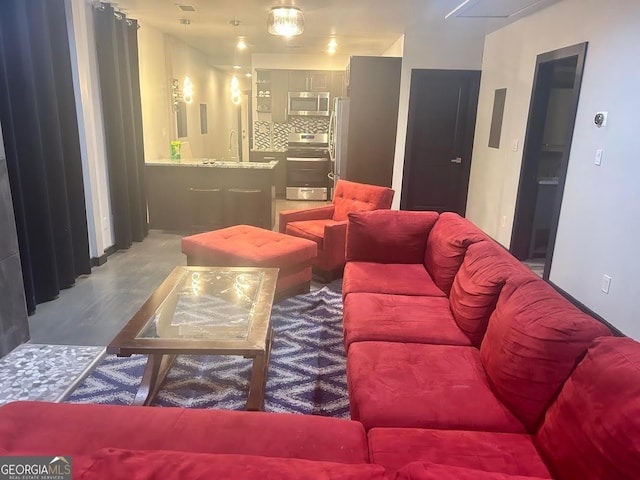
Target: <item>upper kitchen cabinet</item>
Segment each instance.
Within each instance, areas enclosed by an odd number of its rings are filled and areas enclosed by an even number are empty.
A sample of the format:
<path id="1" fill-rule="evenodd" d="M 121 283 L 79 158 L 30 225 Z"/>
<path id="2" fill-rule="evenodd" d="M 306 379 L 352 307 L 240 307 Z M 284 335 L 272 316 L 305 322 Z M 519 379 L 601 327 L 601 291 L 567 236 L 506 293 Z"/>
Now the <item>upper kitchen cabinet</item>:
<path id="1" fill-rule="evenodd" d="M 331 71 L 315 71 L 289 70 L 289 91 L 296 92 L 310 91 L 323 92 L 327 92 L 330 90 L 331 78 Z"/>
<path id="2" fill-rule="evenodd" d="M 271 71 L 267 70 L 257 70 L 256 75 L 256 94 L 257 98 L 256 109 L 258 113 L 271 113 L 272 109 L 272 101 L 271 94 L 272 92 Z"/>
<path id="3" fill-rule="evenodd" d="M 272 112 L 272 122 L 281 122 L 283 123 L 287 121 L 287 98 L 289 87 L 289 78 L 288 71 L 284 70 L 271 70 L 271 90 L 272 102 L 271 106 Z"/>
<path id="4" fill-rule="evenodd" d="M 332 71 L 331 74 L 331 80 L 330 87 L 329 91 L 331 95 L 331 99 L 339 97 L 347 97 L 346 80 L 346 71 Z"/>

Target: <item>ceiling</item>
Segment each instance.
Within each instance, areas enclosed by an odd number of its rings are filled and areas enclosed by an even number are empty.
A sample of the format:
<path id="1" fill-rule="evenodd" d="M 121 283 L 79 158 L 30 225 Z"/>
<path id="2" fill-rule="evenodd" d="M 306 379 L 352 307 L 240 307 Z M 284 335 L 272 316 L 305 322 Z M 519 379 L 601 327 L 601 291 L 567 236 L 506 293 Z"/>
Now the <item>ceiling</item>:
<path id="1" fill-rule="evenodd" d="M 223 66 L 238 63 L 250 65 L 250 53 L 288 53 L 325 55 L 330 37 L 335 36 L 338 42 L 337 53 L 349 55 L 379 55 L 392 45 L 409 28 L 426 28 L 445 32 L 451 29 L 471 29 L 487 33 L 559 0 L 298 0 L 292 1 L 274 0 L 117 0 L 111 4 L 130 17 L 137 19 L 142 27 L 149 25 L 178 38 L 208 55 L 212 64 Z M 294 4 L 303 10 L 306 24 L 304 33 L 289 40 L 269 35 L 266 28 L 266 19 L 270 6 L 285 4 Z M 238 35 L 246 37 L 249 49 L 239 56 L 235 48 Z M 194 6 L 195 12 L 182 11 L 178 4 Z M 232 20 L 240 21 L 239 27 L 231 25 Z M 181 24 L 180 19 L 190 20 L 188 25 Z M 446 15 L 461 5 L 447 20 Z"/>

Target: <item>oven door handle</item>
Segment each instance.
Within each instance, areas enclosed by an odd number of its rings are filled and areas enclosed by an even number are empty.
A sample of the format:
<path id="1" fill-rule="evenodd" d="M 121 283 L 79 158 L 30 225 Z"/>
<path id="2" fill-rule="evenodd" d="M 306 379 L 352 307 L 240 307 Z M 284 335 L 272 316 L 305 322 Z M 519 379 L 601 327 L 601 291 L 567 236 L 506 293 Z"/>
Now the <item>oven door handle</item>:
<path id="1" fill-rule="evenodd" d="M 286 159 L 287 161 L 304 162 L 328 162 L 328 159 L 325 157 L 311 158 L 291 157 L 287 157 Z"/>

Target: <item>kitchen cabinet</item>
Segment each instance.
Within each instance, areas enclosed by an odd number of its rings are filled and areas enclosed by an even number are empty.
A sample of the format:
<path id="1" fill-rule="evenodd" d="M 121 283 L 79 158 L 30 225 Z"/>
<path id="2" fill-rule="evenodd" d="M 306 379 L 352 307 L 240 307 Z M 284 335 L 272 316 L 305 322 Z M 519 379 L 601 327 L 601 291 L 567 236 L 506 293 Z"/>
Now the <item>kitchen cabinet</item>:
<path id="1" fill-rule="evenodd" d="M 250 153 L 250 161 L 255 162 L 268 163 L 272 161 L 279 161 L 275 168 L 275 177 L 276 197 L 280 198 L 284 198 L 286 193 L 286 164 L 285 160 L 286 152 L 272 152 L 252 150 Z"/>
<path id="2" fill-rule="evenodd" d="M 339 97 L 347 97 L 346 82 L 346 71 L 331 71 L 331 80 L 330 87 L 329 91 L 331 95 L 331 99 L 332 103 L 331 108 L 333 108 L 333 99 Z"/>
<path id="3" fill-rule="evenodd" d="M 288 85 L 289 76 L 287 70 L 271 70 L 271 103 L 272 121 L 284 123 L 287 121 L 287 107 Z"/>
<path id="4" fill-rule="evenodd" d="M 289 70 L 289 91 L 299 92 L 300 91 L 312 91 L 327 92 L 330 90 L 331 76 L 331 71 L 317 71 L 295 70 Z"/>
<path id="5" fill-rule="evenodd" d="M 259 226 L 271 230 L 275 222 L 275 189 L 274 184 L 275 162 L 264 163 L 240 162 L 217 162 L 213 164 L 204 164 L 199 162 L 178 164 L 168 161 L 159 161 L 155 163 L 147 163 L 145 170 L 147 182 L 148 211 L 150 228 L 177 231 L 194 231 L 193 218 L 196 211 L 192 195 L 193 190 L 202 191 L 219 191 L 222 205 L 212 205 L 211 209 L 217 207 L 223 211 L 224 222 L 223 227 L 243 223 L 242 218 L 233 218 L 228 213 L 236 213 L 232 202 L 237 200 L 236 196 L 244 190 L 259 191 L 257 198 L 250 197 L 252 214 L 260 219 Z"/>
<path id="6" fill-rule="evenodd" d="M 257 70 L 256 75 L 256 109 L 258 113 L 271 113 L 272 109 L 272 103 L 271 94 L 272 88 L 271 75 L 271 71 L 267 70 Z"/>

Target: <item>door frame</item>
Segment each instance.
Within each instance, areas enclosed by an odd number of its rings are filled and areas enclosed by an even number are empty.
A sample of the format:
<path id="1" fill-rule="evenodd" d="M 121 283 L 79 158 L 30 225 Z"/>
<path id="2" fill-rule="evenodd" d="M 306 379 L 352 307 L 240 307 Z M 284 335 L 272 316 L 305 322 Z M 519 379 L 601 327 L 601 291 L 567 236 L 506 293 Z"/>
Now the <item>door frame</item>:
<path id="1" fill-rule="evenodd" d="M 550 272 L 565 186 L 572 141 L 583 75 L 588 42 L 581 43 L 541 54 L 537 56 L 525 137 L 522 160 L 510 247 L 510 252 L 520 260 L 525 260 L 528 254 L 532 231 L 532 221 L 535 211 L 536 198 L 535 189 L 538 171 L 538 154 L 540 146 L 534 139 L 541 139 L 545 125 L 548 96 L 540 97 L 541 89 L 550 88 L 545 82 L 550 81 L 545 76 L 544 68 L 548 64 L 573 57 L 577 57 L 574 85 L 570 104 L 571 108 L 569 116 L 571 127 L 567 129 L 564 142 L 565 147 L 560 162 L 558 185 L 552 213 L 548 247 L 546 254 L 543 278 L 548 281 Z"/>
<path id="2" fill-rule="evenodd" d="M 417 104 L 416 95 L 418 90 L 413 88 L 421 80 L 449 78 L 453 75 L 468 80 L 470 85 L 468 106 L 465 121 L 470 127 L 466 132 L 462 144 L 462 157 L 463 161 L 462 181 L 466 186 L 459 194 L 458 202 L 461 216 L 465 216 L 471 166 L 476 120 L 481 74 L 481 70 L 450 70 L 428 69 L 412 69 L 411 76 L 407 129 L 403 167 L 403 175 L 400 205 L 401 210 L 407 210 L 409 199 L 409 181 L 411 173 L 410 149 L 413 142 L 414 135 L 418 134 L 415 122 Z"/>

